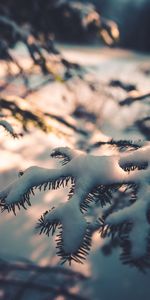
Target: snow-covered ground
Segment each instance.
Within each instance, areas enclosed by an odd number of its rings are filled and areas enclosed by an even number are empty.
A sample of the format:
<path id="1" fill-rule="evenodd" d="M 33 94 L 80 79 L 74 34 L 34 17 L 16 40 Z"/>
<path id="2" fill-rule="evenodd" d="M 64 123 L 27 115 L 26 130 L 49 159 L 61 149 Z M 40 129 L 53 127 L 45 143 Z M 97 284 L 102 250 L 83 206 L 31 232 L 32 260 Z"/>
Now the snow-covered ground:
<path id="1" fill-rule="evenodd" d="M 58 82 L 51 83 L 45 86 L 28 96 L 27 100 L 31 107 L 35 107 L 43 112 L 57 114 L 79 129 L 85 129 L 87 135 L 81 134 L 52 118 L 50 120 L 53 130 L 48 134 L 37 128 L 32 128 L 30 133 L 25 134 L 24 137 L 18 140 L 14 140 L 1 129 L 0 142 L 0 190 L 18 176 L 18 171 L 26 168 L 32 165 L 36 165 L 46 167 L 52 167 L 57 164 L 50 157 L 50 152 L 54 147 L 63 146 L 68 146 L 72 148 L 82 148 L 86 149 L 91 144 L 101 140 L 106 140 L 109 136 L 117 139 L 126 138 L 135 140 L 144 139 L 144 137 L 133 125 L 138 118 L 146 116 L 149 112 L 149 103 L 150 97 L 145 103 L 138 101 L 129 106 L 119 106 L 117 103 L 127 97 L 127 92 L 120 88 L 108 86 L 110 80 L 118 79 L 126 83 L 130 83 L 135 84 L 140 93 L 145 93 L 149 92 L 150 77 L 143 73 L 142 68 L 149 65 L 149 56 L 117 49 L 93 48 L 61 46 L 62 52 L 66 58 L 84 65 L 89 72 L 85 76 L 87 83 L 76 77 L 66 84 Z M 40 192 L 32 199 L 32 207 L 25 211 L 20 211 L 15 218 L 13 214 L 2 213 L 0 217 L 0 257 L 22 257 L 33 261 L 42 265 L 54 265 L 59 261 L 55 254 L 55 246 L 53 238 L 48 238 L 35 234 L 34 229 L 37 220 L 44 211 L 55 204 L 65 200 L 65 196 L 67 192 L 62 189 L 58 191 Z M 104 257 L 99 250 L 99 245 L 103 243 L 96 235 L 94 241 L 94 248 L 86 264 L 80 267 L 75 265 L 73 268 L 92 275 L 92 283 L 87 290 L 93 300 L 105 300 L 124 299 L 134 300 L 149 299 L 148 291 L 149 289 L 149 275 L 144 275 L 126 266 L 122 266 L 119 260 L 117 253 L 109 257 Z M 90 112 L 95 118 L 94 122 L 89 119 L 75 118 L 73 114 L 75 109 L 80 106 L 86 107 L 86 112 Z M 27 59 L 25 51 L 18 56 L 22 64 L 26 64 Z M 15 93 L 21 94 L 21 88 L 13 87 Z M 89 86 L 89 83 L 95 84 L 94 92 Z M 12 89 L 9 87 L 8 94 L 12 94 Z M 93 150 L 93 152 L 98 153 L 99 149 Z"/>

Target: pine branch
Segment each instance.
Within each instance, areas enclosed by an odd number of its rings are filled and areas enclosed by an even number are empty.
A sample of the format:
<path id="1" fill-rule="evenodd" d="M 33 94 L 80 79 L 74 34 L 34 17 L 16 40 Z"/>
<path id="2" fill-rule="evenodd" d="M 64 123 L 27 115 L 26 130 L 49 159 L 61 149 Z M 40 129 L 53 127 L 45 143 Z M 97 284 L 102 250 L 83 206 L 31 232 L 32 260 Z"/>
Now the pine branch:
<path id="1" fill-rule="evenodd" d="M 149 212 L 150 202 L 149 179 L 150 175 L 149 162 L 149 152 L 150 148 L 149 144 L 145 144 L 144 146 L 133 150 L 128 150 L 123 152 L 118 155 L 106 156 L 94 156 L 82 152 L 60 147 L 53 150 L 51 156 L 55 158 L 63 159 L 63 166 L 57 169 L 46 169 L 35 166 L 29 168 L 23 172 L 20 172 L 20 176 L 10 185 L 0 192 L 1 209 L 15 212 L 16 207 L 26 209 L 26 204 L 30 206 L 30 200 L 31 194 L 34 195 L 34 189 L 51 189 L 55 189 L 69 185 L 70 189 L 68 196 L 68 201 L 52 209 L 41 216 L 36 227 L 40 234 L 43 233 L 49 236 L 54 234 L 57 228 L 59 232 L 56 241 L 57 254 L 61 257 L 62 263 L 68 261 L 69 265 L 73 260 L 80 263 L 85 260 L 91 246 L 91 239 L 94 231 L 99 230 L 103 238 L 111 236 L 112 239 L 117 238 L 123 251 L 121 258 L 126 262 L 144 269 L 149 266 L 149 256 L 148 252 L 149 246 L 149 219 L 150 221 Z M 86 220 L 87 211 L 91 209 L 91 202 L 96 206 L 100 205 L 102 216 L 94 225 Z"/>

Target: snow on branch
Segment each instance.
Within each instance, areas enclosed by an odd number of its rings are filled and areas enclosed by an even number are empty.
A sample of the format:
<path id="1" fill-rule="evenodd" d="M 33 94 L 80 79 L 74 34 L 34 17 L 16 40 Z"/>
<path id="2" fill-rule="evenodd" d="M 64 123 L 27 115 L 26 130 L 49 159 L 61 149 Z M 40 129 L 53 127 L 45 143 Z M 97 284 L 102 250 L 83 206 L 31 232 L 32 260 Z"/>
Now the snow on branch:
<path id="1" fill-rule="evenodd" d="M 149 185 L 150 181 L 149 154 L 150 146 L 148 143 L 143 146 L 114 155 L 106 156 L 96 156 L 88 154 L 65 147 L 55 148 L 50 155 L 55 158 L 61 159 L 62 165 L 60 168 L 52 169 L 41 168 L 37 166 L 33 166 L 21 173 L 19 177 L 6 187 L 0 194 L 0 200 L 2 211 L 8 210 L 8 212 L 13 211 L 16 215 L 16 208 L 30 206 L 30 195 L 33 194 L 35 189 L 56 189 L 69 184 L 70 190 L 68 196 L 68 200 L 64 203 L 52 208 L 43 214 L 39 220 L 36 227 L 40 233 L 50 234 L 54 234 L 57 227 L 59 232 L 56 239 L 57 247 L 57 254 L 61 257 L 62 263 L 68 261 L 70 264 L 72 260 L 82 263 L 88 254 L 91 247 L 92 239 L 92 235 L 95 230 L 99 230 L 102 237 L 109 236 L 113 238 L 117 235 L 120 247 L 124 250 L 121 256 L 122 262 L 137 266 L 142 270 L 150 266 L 150 255 L 149 251 L 150 247 L 150 189 Z M 88 217 L 88 212 L 91 208 L 91 205 L 101 206 L 101 215 L 99 219 L 94 221 L 94 223 L 90 223 Z M 118 197 L 114 196 L 118 193 Z"/>

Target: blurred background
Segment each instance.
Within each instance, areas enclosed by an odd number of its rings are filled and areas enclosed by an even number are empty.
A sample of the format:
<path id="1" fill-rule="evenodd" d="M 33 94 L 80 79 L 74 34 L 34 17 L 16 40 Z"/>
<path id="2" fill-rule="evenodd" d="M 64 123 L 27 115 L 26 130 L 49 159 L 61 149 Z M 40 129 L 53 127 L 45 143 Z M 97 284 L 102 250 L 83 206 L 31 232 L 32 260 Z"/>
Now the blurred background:
<path id="1" fill-rule="evenodd" d="M 34 165 L 51 168 L 58 167 L 58 163 L 50 158 L 50 153 L 54 147 L 65 146 L 82 150 L 92 154 L 111 154 L 111 148 L 106 143 L 112 140 L 131 140 L 137 143 L 149 141 L 150 135 L 150 33 L 150 0 L 93 0 L 88 1 L 46 0 L 0 0 L 0 190 L 18 177 L 18 172 Z M 18 211 L 16 217 L 11 213 L 3 212 L 0 216 L 0 300 L 39 299 L 74 300 L 112 300 L 117 299 L 128 300 L 149 300 L 149 270 L 145 276 L 135 268 L 122 264 L 119 258 L 121 248 L 111 244 L 109 240 L 103 241 L 98 233 L 93 235 L 93 247 L 84 265 L 61 266 L 55 250 L 55 239 L 35 234 L 34 228 L 39 217 L 47 210 L 54 206 L 66 201 L 68 188 L 55 191 L 36 191 L 36 196 L 31 198 L 32 206 L 27 211 Z M 13 127 L 13 134 L 9 133 L 3 121 L 8 121 Z M 99 216 L 100 207 L 95 207 L 91 214 L 92 218 Z"/>
<path id="2" fill-rule="evenodd" d="M 110 18 L 118 24 L 120 32 L 120 39 L 119 46 L 136 50 L 149 52 L 150 48 L 149 37 L 150 23 L 149 19 L 150 7 L 150 0 L 132 0 L 134 1 L 126 0 L 117 0 L 113 1 L 109 0 L 95 1 L 91 1 L 94 3 L 98 10 L 100 10 L 102 15 L 107 18 Z M 87 1 L 82 1 L 85 2 Z"/>

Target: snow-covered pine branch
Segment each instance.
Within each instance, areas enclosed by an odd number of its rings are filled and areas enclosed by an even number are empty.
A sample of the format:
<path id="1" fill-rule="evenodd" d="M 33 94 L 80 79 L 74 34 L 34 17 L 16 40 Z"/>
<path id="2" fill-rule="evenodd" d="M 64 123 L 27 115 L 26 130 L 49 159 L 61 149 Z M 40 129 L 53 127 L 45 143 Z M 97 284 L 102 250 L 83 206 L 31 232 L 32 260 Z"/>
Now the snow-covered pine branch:
<path id="1" fill-rule="evenodd" d="M 150 175 L 149 158 L 150 145 L 146 144 L 133 150 L 129 142 L 129 149 L 124 152 L 119 152 L 108 156 L 95 156 L 79 151 L 72 150 L 68 148 L 57 148 L 52 151 L 51 156 L 62 160 L 62 166 L 57 169 L 48 169 L 35 166 L 30 167 L 20 174 L 20 176 L 0 192 L 0 198 L 2 211 L 8 210 L 8 212 L 13 211 L 16 215 L 16 208 L 26 208 L 26 204 L 30 206 L 30 196 L 36 188 L 42 189 L 56 189 L 69 183 L 71 186 L 67 201 L 57 207 L 53 207 L 42 215 L 38 222 L 37 227 L 40 233 L 50 234 L 54 234 L 57 227 L 60 230 L 56 240 L 58 252 L 56 253 L 61 257 L 62 262 L 69 261 L 70 264 L 72 260 L 78 262 L 82 262 L 90 250 L 92 239 L 92 235 L 95 230 L 99 230 L 102 237 L 109 236 L 118 237 L 119 243 L 123 250 L 121 257 L 124 263 L 129 263 L 143 269 L 150 266 L 150 197 Z M 91 205 L 101 206 L 101 214 L 99 219 L 90 223 L 87 216 L 87 211 L 91 209 Z M 113 197 L 115 192 L 119 193 L 126 194 L 126 197 Z"/>

